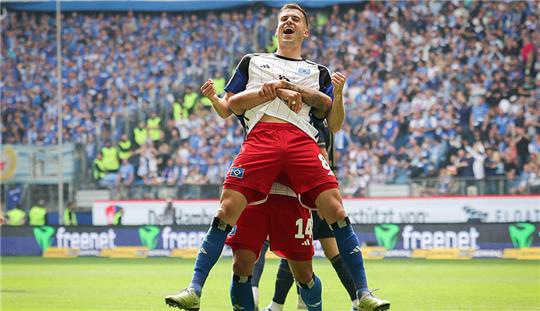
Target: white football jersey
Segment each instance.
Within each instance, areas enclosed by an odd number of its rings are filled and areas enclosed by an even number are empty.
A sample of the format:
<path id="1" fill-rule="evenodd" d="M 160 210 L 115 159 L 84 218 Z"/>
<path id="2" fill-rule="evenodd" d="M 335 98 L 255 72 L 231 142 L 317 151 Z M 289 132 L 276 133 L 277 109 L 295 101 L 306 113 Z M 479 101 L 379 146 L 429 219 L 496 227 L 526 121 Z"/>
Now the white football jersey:
<path id="1" fill-rule="evenodd" d="M 265 53 L 263 54 L 249 54 L 244 56 L 237 67 L 235 72 L 225 88 L 226 91 L 236 94 L 245 90 L 258 90 L 263 83 L 279 79 L 283 79 L 296 84 L 319 90 L 333 98 L 333 88 L 328 68 L 304 59 L 292 59 L 284 57 L 271 53 Z M 247 135 L 254 128 L 259 120 L 266 114 L 286 121 L 296 126 L 306 133 L 316 141 L 318 132 L 310 123 L 310 106 L 304 105 L 299 113 L 293 112 L 282 99 L 276 98 L 246 111 L 242 117 Z"/>

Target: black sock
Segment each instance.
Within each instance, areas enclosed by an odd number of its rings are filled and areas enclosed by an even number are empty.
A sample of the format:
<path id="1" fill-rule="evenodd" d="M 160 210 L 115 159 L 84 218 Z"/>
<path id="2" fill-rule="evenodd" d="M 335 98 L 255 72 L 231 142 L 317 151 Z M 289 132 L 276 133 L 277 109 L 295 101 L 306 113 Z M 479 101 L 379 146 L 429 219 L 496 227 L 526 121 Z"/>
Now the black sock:
<path id="1" fill-rule="evenodd" d="M 288 293 L 294 281 L 293 276 L 288 264 L 287 260 L 281 259 L 279 268 L 275 284 L 275 288 L 273 300 L 276 303 L 284 305 Z"/>
<path id="2" fill-rule="evenodd" d="M 342 258 L 339 254 L 330 260 L 341 282 L 347 291 L 351 299 L 351 301 L 357 299 L 356 290 L 354 282 L 351 275 Z"/>

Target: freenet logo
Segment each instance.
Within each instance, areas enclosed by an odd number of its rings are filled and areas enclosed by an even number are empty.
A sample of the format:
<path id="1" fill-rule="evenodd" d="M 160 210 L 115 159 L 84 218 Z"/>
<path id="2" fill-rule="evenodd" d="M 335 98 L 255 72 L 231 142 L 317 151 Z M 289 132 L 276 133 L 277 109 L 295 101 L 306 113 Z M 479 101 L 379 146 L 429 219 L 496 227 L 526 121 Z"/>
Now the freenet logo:
<path id="1" fill-rule="evenodd" d="M 160 230 L 157 226 L 152 226 L 148 225 L 150 226 L 146 226 L 139 228 L 139 237 L 142 245 L 147 247 L 149 250 L 153 250 L 157 247 L 158 237 Z"/>
<path id="2" fill-rule="evenodd" d="M 517 223 L 513 225 L 509 225 L 508 229 L 510 237 L 515 248 L 526 248 L 531 246 L 533 242 L 533 234 L 536 230 L 536 228 L 533 224 L 527 223 Z"/>
<path id="3" fill-rule="evenodd" d="M 37 243 L 42 251 L 43 252 L 44 252 L 52 245 L 53 237 L 55 230 L 53 227 L 47 226 L 43 226 L 41 227 L 37 227 L 33 228 L 33 233 Z"/>
<path id="4" fill-rule="evenodd" d="M 477 241 L 480 235 L 480 234 L 475 227 L 470 227 L 468 231 L 450 231 L 452 230 L 444 231 L 440 230 L 434 231 L 416 231 L 412 225 L 406 225 L 403 229 L 402 236 L 404 249 L 421 249 L 444 248 L 457 248 L 461 249 L 468 248 L 477 249 Z"/>
<path id="5" fill-rule="evenodd" d="M 399 230 L 399 226 L 394 224 L 383 224 L 375 226 L 374 231 L 377 241 L 378 245 L 383 247 L 388 250 L 394 249 L 397 242 Z"/>

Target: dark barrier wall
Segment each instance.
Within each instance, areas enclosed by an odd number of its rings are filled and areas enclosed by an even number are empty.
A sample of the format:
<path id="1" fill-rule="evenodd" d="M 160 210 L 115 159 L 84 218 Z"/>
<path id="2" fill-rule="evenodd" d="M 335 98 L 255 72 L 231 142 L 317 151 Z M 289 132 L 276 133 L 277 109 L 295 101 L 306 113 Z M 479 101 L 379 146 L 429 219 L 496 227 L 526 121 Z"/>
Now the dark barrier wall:
<path id="1" fill-rule="evenodd" d="M 50 247 L 64 247 L 79 248 L 81 256 L 97 256 L 101 250 L 121 246 L 147 246 L 151 256 L 168 256 L 171 249 L 198 248 L 206 233 L 207 226 L 133 226 L 111 227 L 82 226 L 76 227 L 53 226 L 33 227 L 25 226 L 21 227 L 1 226 L 1 256 L 40 256 L 44 250 Z M 405 224 L 399 225 L 391 224 L 355 226 L 355 230 L 361 242 L 369 246 L 381 246 L 396 253 L 418 249 L 445 248 L 455 248 L 484 250 L 488 252 L 494 250 L 499 251 L 505 248 L 521 248 L 535 246 L 540 246 L 540 240 L 539 235 L 540 223 L 501 223 L 497 224 Z"/>

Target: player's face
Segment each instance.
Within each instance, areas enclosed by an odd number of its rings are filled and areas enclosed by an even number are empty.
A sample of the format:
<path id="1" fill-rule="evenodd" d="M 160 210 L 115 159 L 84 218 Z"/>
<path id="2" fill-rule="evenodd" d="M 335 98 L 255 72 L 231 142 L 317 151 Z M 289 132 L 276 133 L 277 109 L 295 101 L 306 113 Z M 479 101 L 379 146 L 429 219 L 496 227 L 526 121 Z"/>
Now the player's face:
<path id="1" fill-rule="evenodd" d="M 277 37 L 279 42 L 290 43 L 301 43 L 304 39 L 308 37 L 309 33 L 303 14 L 299 11 L 295 9 L 287 9 L 280 13 L 279 17 L 278 26 L 276 32 Z"/>

